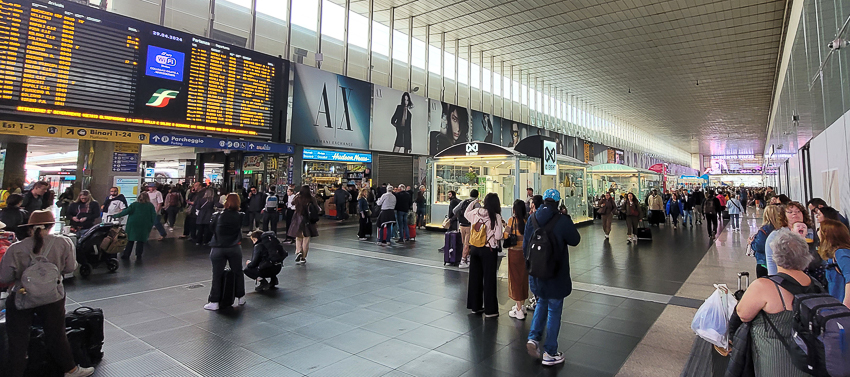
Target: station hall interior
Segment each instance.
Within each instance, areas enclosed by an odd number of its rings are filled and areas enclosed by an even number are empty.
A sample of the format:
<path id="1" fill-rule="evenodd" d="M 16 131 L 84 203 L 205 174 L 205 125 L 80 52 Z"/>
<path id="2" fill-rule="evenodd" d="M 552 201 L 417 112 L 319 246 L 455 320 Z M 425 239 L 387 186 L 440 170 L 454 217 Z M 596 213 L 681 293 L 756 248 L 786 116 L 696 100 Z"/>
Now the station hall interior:
<path id="1" fill-rule="evenodd" d="M 850 271 L 850 55 L 850 1 L 833 0 L 0 0 L 0 243 L 0 377 L 101 376 L 439 376 L 730 376 L 741 322 L 750 324 L 751 347 L 756 375 L 802 376 L 778 338 L 760 328 L 770 317 L 791 340 L 795 293 L 780 285 L 781 303 L 767 275 L 825 293 L 844 311 L 844 270 Z M 22 275 L 38 258 L 57 267 L 53 300 L 26 308 L 33 280 Z M 707 336 L 700 318 L 723 296 L 723 337 Z M 788 254 L 802 244 L 810 267 L 791 269 Z M 542 237 L 560 258 L 544 259 Z M 755 299 L 766 302 L 750 314 Z M 767 283 L 771 297 L 758 296 Z"/>

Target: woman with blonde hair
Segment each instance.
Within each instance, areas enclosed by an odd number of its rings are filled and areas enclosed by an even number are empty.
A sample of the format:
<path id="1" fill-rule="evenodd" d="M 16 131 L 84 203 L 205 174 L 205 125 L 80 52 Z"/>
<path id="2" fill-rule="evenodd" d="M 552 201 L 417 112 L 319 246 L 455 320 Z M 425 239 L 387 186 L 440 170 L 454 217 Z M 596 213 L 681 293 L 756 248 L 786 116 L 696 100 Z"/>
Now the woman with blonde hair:
<path id="1" fill-rule="evenodd" d="M 764 209 L 762 226 L 750 240 L 750 247 L 754 253 L 757 262 L 756 269 L 756 273 L 757 277 L 763 277 L 768 275 L 767 263 L 765 250 L 768 236 L 775 230 L 782 227 L 784 216 L 784 207 L 774 205 L 768 206 Z"/>
<path id="2" fill-rule="evenodd" d="M 360 190 L 357 201 L 357 210 L 359 221 L 358 239 L 365 242 L 372 233 L 372 229 L 371 214 L 369 209 L 368 198 L 367 200 L 370 191 L 367 187 Z"/>
<path id="3" fill-rule="evenodd" d="M 781 227 L 791 230 L 791 226 L 796 223 L 801 222 L 805 223 L 810 228 L 812 227 L 810 218 L 808 214 L 808 210 L 800 202 L 792 201 L 779 207 L 783 208 L 780 215 Z M 766 265 L 769 275 L 775 275 L 777 271 L 776 265 L 772 257 L 772 252 L 771 248 L 772 240 L 769 235 L 766 241 L 765 253 L 766 257 Z"/>
<path id="4" fill-rule="evenodd" d="M 834 297 L 841 301 L 845 306 L 850 307 L 850 295 L 845 294 L 849 287 L 850 281 L 850 232 L 844 224 L 839 221 L 829 219 L 825 219 L 821 224 L 818 234 L 820 241 L 818 252 L 821 258 L 827 262 L 826 273 L 829 293 Z"/>

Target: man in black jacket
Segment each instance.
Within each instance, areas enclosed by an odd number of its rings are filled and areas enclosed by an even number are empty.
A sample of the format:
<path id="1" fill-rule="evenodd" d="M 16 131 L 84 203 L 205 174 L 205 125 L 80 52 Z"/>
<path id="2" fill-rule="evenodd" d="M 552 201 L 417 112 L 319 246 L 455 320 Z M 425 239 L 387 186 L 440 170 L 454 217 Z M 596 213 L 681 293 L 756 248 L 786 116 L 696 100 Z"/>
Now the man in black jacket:
<path id="1" fill-rule="evenodd" d="M 705 196 L 701 189 L 696 189 L 692 196 L 693 198 L 693 205 L 694 217 L 697 224 L 702 224 L 702 218 L 704 217 L 703 212 L 703 204 L 705 200 Z"/>
<path id="2" fill-rule="evenodd" d="M 32 189 L 24 194 L 23 202 L 21 206 L 29 215 L 35 211 L 42 210 L 48 207 L 44 202 L 45 194 L 49 188 L 49 184 L 44 181 L 39 181 L 34 183 Z"/>
<path id="3" fill-rule="evenodd" d="M 395 212 L 398 231 L 398 238 L 397 242 L 402 243 L 405 241 L 410 241 L 410 231 L 408 227 L 407 220 L 408 213 L 412 207 L 412 197 L 404 184 L 400 184 L 397 189 L 396 198 L 397 199 L 395 208 Z"/>
<path id="4" fill-rule="evenodd" d="M 347 216 L 347 204 L 350 194 L 343 188 L 341 184 L 337 184 L 336 189 L 333 194 L 333 198 L 336 209 L 337 216 L 336 218 L 340 221 L 344 221 Z"/>
<path id="5" fill-rule="evenodd" d="M 527 343 L 527 349 L 530 355 L 538 359 L 542 359 L 542 364 L 548 366 L 564 363 L 563 353 L 558 352 L 558 337 L 564 298 L 571 294 L 572 288 L 570 272 L 568 246 L 577 246 L 582 238 L 573 223 L 570 216 L 559 214 L 558 205 L 560 201 L 560 193 L 554 189 L 547 189 L 543 196 L 544 204 L 534 212 L 526 223 L 524 234 L 523 246 L 524 255 L 528 261 L 530 253 L 528 247 L 532 242 L 532 237 L 535 231 L 535 224 L 540 227 L 546 227 L 550 221 L 558 221 L 552 225 L 551 232 L 546 232 L 550 240 L 554 258 L 557 268 L 552 278 L 544 279 L 529 275 L 530 290 L 537 297 L 537 301 Z M 542 356 L 539 342 L 543 339 L 544 329 L 546 333 Z M 536 253 L 531 258 L 541 255 Z"/>
<path id="6" fill-rule="evenodd" d="M 248 197 L 249 232 L 256 229 L 260 229 L 262 222 L 262 212 L 265 206 L 266 198 L 265 193 L 258 192 L 257 187 L 251 187 Z"/>

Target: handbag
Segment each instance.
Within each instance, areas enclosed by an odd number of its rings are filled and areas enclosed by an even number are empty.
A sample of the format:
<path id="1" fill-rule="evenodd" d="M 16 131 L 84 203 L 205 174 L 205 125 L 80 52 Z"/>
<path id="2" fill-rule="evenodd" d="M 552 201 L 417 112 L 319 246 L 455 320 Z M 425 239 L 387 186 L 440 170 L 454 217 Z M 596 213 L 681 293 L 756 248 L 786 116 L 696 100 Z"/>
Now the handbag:
<path id="1" fill-rule="evenodd" d="M 451 223 L 451 219 L 448 217 L 444 218 L 444 219 L 442 223 L 442 227 L 445 229 L 447 229 L 450 227 Z"/>
<path id="2" fill-rule="evenodd" d="M 511 233 L 504 238 L 502 247 L 506 249 L 516 246 L 518 243 L 518 237 L 514 228 L 514 226 L 511 226 Z M 515 218 L 512 218 L 514 225 L 516 222 Z"/>

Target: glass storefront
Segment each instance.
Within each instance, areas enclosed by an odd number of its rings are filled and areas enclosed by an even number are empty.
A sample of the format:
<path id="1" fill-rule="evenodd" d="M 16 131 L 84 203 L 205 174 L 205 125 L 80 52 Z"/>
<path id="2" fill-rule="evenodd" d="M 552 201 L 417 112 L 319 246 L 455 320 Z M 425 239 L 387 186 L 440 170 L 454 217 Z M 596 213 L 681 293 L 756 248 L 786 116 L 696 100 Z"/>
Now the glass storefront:
<path id="1" fill-rule="evenodd" d="M 586 221 L 591 221 L 589 203 L 587 192 L 586 179 L 587 173 L 583 163 L 577 160 L 573 161 L 565 161 L 559 159 L 557 180 L 562 199 L 561 203 L 566 207 L 573 220 L 574 224 Z M 546 188 L 545 184 L 542 188 Z"/>
<path id="2" fill-rule="evenodd" d="M 590 196 L 594 198 L 602 195 L 608 191 L 612 191 L 617 197 L 632 192 L 636 194 L 641 201 L 644 198 L 654 189 L 662 191 L 662 175 L 648 170 L 634 168 L 623 165 L 615 164 L 602 164 L 588 168 L 592 182 L 592 187 L 590 187 Z"/>
<path id="3" fill-rule="evenodd" d="M 303 152 L 302 177 L 302 184 L 321 189 L 337 184 L 352 185 L 360 185 L 368 184 L 371 178 L 371 154 L 363 153 L 309 149 L 305 148 Z"/>

